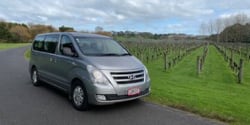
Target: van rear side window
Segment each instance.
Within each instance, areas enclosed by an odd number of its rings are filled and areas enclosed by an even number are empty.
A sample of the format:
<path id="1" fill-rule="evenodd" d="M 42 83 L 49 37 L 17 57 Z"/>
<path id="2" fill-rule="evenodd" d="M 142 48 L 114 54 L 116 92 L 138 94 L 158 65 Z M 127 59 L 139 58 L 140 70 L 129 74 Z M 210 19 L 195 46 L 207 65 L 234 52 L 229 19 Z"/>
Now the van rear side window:
<path id="1" fill-rule="evenodd" d="M 34 41 L 33 48 L 34 50 L 43 51 L 44 51 L 44 40 L 45 36 L 37 36 Z"/>
<path id="2" fill-rule="evenodd" d="M 51 53 L 55 53 L 56 48 L 58 43 L 59 37 L 59 35 L 47 35 L 45 39 L 44 46 L 44 50 L 47 52 Z"/>

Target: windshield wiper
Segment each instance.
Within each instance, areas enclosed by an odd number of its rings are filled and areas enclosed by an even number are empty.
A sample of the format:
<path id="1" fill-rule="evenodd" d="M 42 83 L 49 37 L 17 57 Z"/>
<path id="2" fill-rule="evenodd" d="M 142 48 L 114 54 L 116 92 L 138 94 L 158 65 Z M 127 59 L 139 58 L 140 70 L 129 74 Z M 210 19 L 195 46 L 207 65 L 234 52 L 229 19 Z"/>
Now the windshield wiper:
<path id="1" fill-rule="evenodd" d="M 130 56 L 132 54 L 128 53 L 122 53 L 124 54 L 120 54 L 120 56 L 125 56 L 129 55 Z"/>
<path id="2" fill-rule="evenodd" d="M 128 53 L 118 54 L 116 53 L 108 53 L 104 54 L 101 54 L 101 56 L 122 56 L 131 55 Z"/>
<path id="3" fill-rule="evenodd" d="M 116 53 L 106 53 L 102 54 L 87 54 L 85 55 L 94 56 L 125 56 L 129 55 L 130 56 L 132 54 L 128 53 L 124 53 L 120 54 Z"/>

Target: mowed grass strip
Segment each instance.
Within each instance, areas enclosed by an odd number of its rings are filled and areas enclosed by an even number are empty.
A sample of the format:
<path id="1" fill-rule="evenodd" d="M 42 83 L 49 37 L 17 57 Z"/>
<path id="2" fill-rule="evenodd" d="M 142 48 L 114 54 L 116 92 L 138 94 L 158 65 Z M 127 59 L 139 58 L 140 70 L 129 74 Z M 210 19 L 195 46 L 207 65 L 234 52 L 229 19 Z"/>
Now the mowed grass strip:
<path id="1" fill-rule="evenodd" d="M 31 44 L 29 43 L 0 43 L 0 50 L 8 49 L 12 48 L 16 48 L 26 46 Z"/>
<path id="2" fill-rule="evenodd" d="M 30 48 L 26 50 L 24 54 L 25 59 L 29 60 L 31 55 L 31 49 Z"/>
<path id="3" fill-rule="evenodd" d="M 172 69 L 166 72 L 163 71 L 163 61 L 161 60 L 155 61 L 151 63 L 147 64 L 151 79 L 152 91 L 151 95 L 145 99 L 147 100 L 166 105 L 179 108 L 193 112 L 197 113 L 203 116 L 219 119 L 223 121 L 229 122 L 232 124 L 250 124 L 250 88 L 249 84 L 237 84 L 237 80 L 235 76 L 231 70 L 228 65 L 223 59 L 222 55 L 212 46 L 210 45 L 208 55 L 205 62 L 204 69 L 201 74 L 197 77 L 196 70 L 196 60 L 197 56 L 202 54 L 203 48 L 197 49 L 190 55 L 186 57 Z"/>
<path id="4" fill-rule="evenodd" d="M 243 84 L 245 84 L 249 85 L 250 83 L 250 61 L 248 60 L 244 60 L 243 69 Z M 250 113 L 249 114 L 250 116 Z"/>

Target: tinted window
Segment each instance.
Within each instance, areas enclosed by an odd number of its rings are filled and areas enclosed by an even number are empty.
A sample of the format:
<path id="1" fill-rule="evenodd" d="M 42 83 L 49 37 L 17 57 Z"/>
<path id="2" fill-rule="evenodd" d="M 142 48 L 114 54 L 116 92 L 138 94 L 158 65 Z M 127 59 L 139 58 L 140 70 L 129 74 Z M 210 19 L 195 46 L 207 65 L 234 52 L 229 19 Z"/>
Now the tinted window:
<path id="1" fill-rule="evenodd" d="M 74 49 L 73 44 L 70 38 L 70 37 L 63 35 L 61 39 L 60 48 L 61 53 L 64 54 L 62 52 L 62 48 L 65 47 L 70 47 L 73 51 Z"/>
<path id="2" fill-rule="evenodd" d="M 44 46 L 44 51 L 51 53 L 55 53 L 55 52 L 57 45 L 59 37 L 59 35 L 47 35 L 45 39 Z"/>
<path id="3" fill-rule="evenodd" d="M 111 56 L 116 55 L 118 56 L 125 55 L 123 56 L 128 55 L 130 54 L 119 44 L 115 41 L 111 39 L 105 38 L 92 38 L 79 37 L 75 38 L 80 48 L 83 53 L 83 54 L 87 55 L 100 56 Z"/>
<path id="4" fill-rule="evenodd" d="M 43 51 L 44 51 L 44 40 L 45 36 L 37 36 L 34 41 L 33 48 L 34 50 Z"/>

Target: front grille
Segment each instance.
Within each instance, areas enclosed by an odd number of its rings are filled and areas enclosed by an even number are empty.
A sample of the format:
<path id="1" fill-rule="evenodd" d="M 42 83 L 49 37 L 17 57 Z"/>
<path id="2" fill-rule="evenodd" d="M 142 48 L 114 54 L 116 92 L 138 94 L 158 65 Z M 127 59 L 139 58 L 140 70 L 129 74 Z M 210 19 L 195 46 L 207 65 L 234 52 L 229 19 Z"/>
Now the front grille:
<path id="1" fill-rule="evenodd" d="M 111 75 L 118 85 L 119 84 L 127 84 L 134 83 L 143 82 L 144 80 L 144 70 L 135 70 L 137 71 L 123 72 L 111 72 Z"/>

